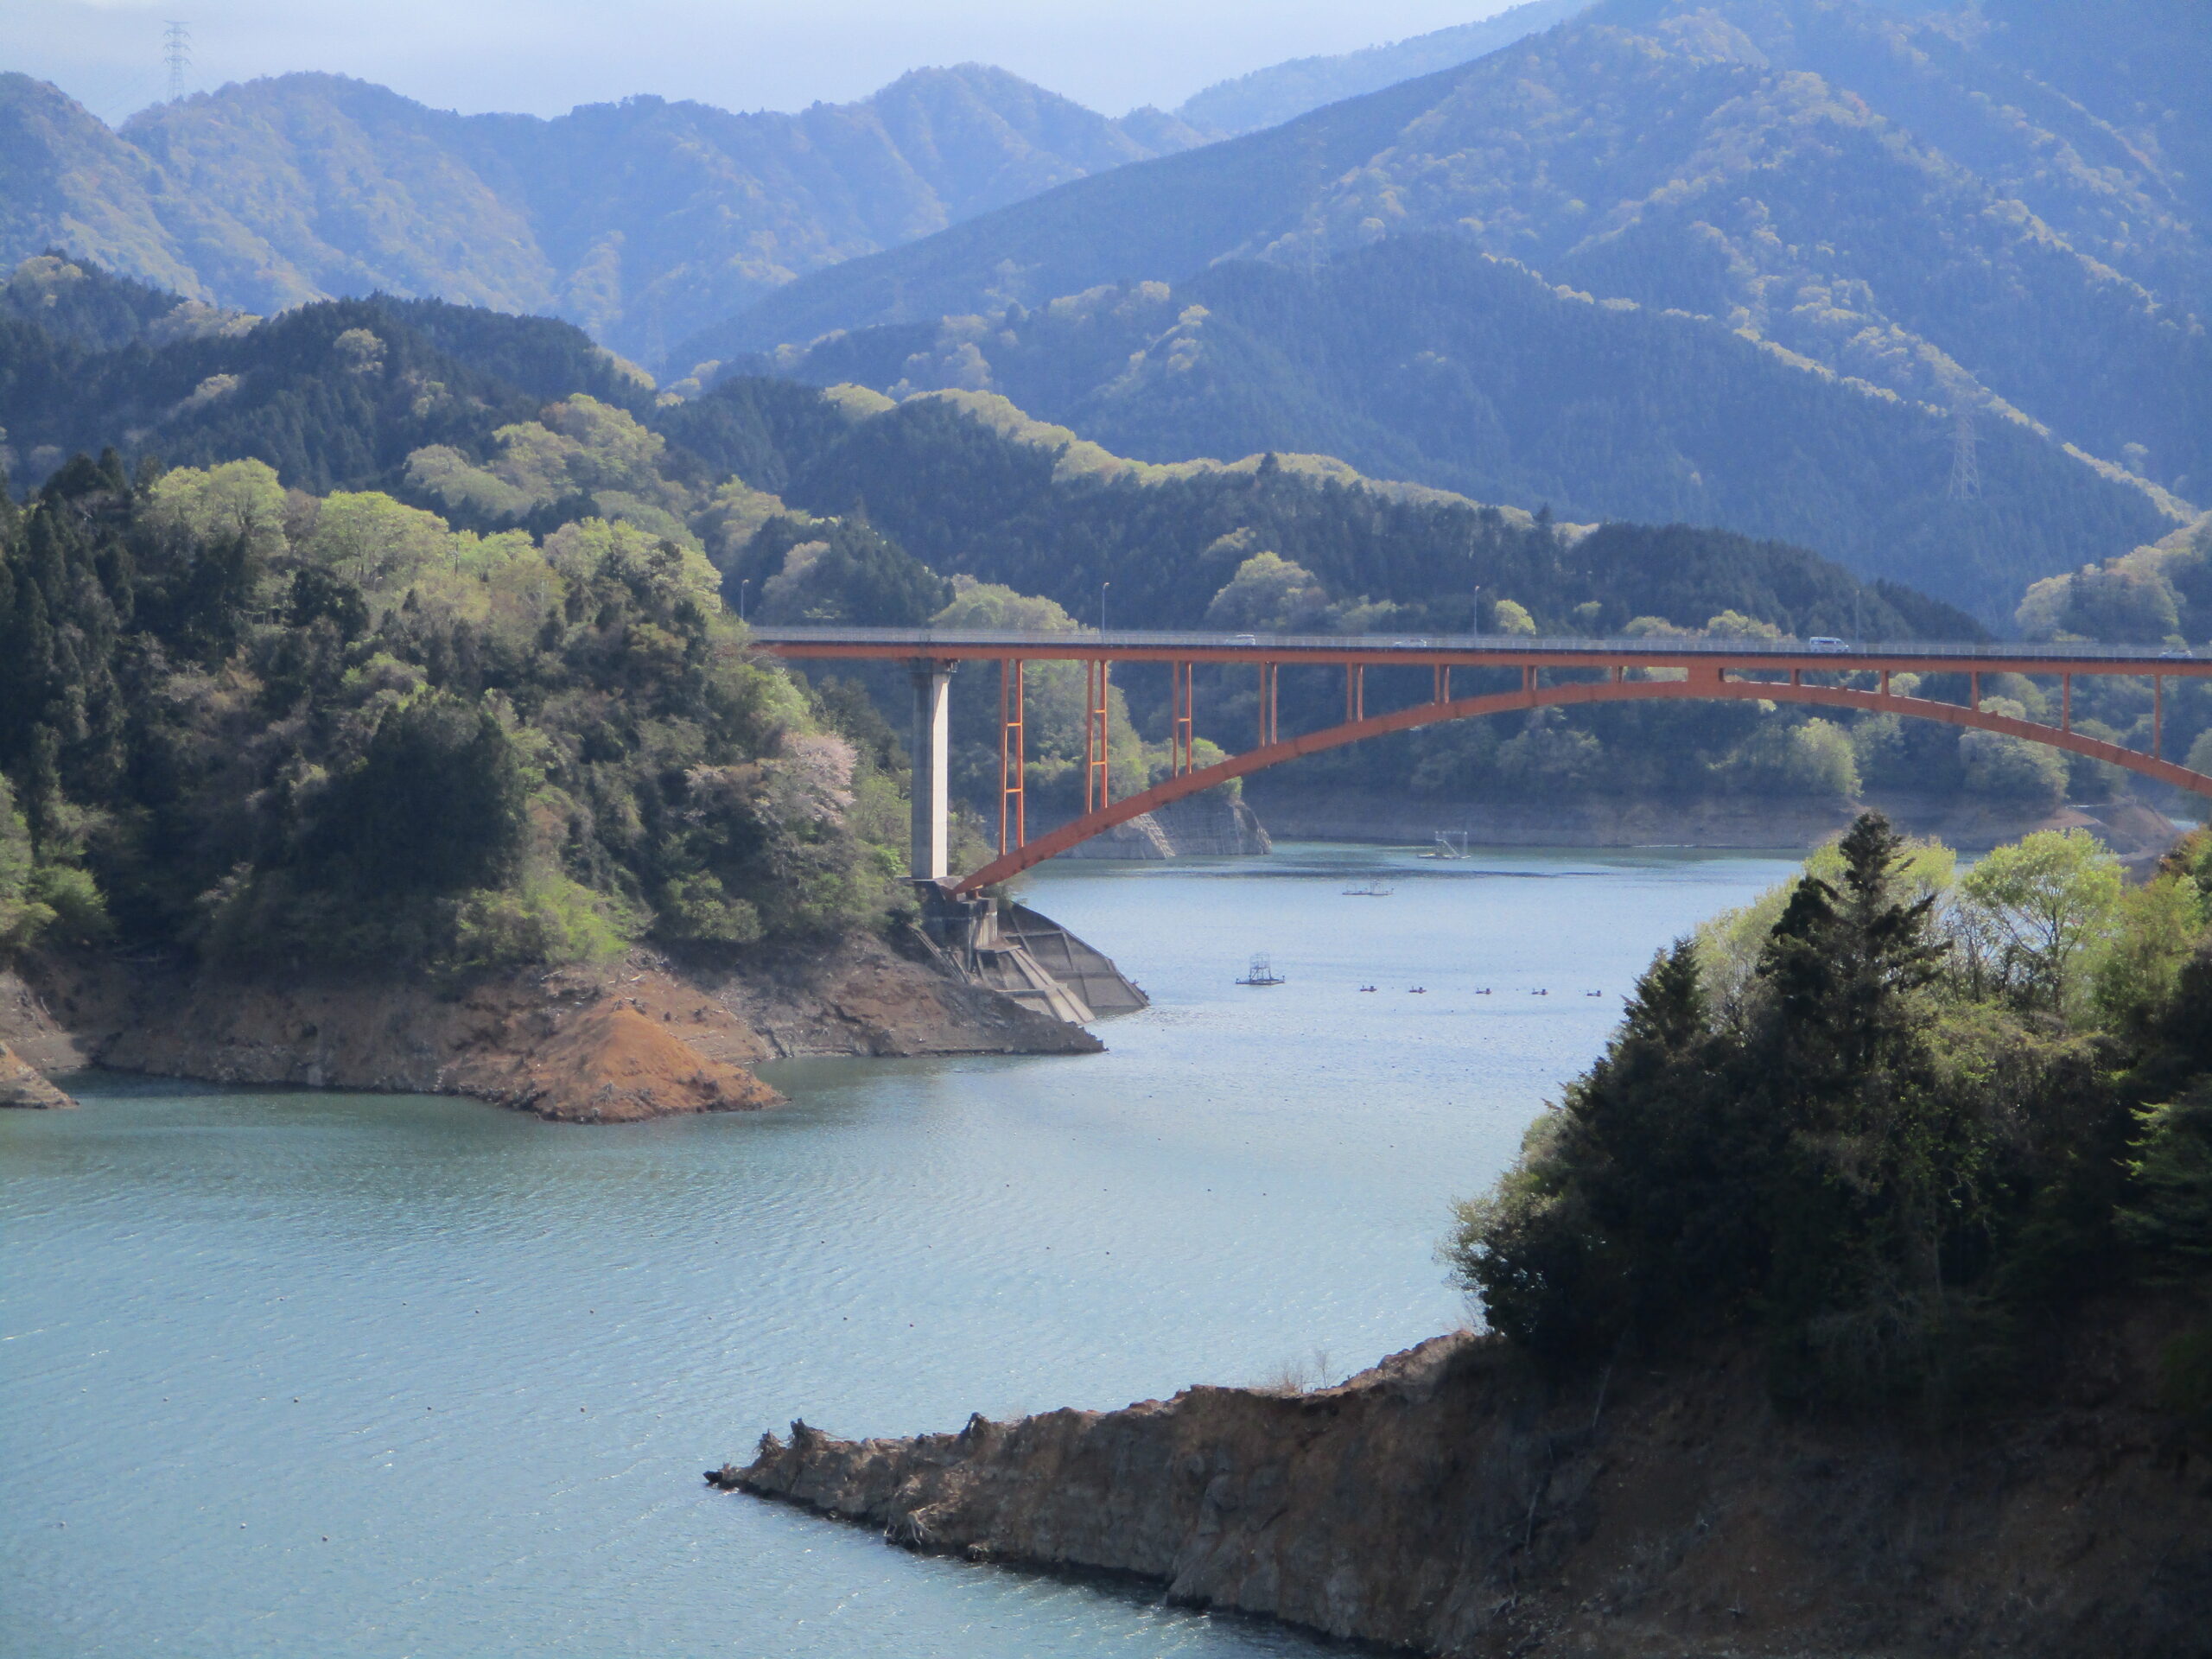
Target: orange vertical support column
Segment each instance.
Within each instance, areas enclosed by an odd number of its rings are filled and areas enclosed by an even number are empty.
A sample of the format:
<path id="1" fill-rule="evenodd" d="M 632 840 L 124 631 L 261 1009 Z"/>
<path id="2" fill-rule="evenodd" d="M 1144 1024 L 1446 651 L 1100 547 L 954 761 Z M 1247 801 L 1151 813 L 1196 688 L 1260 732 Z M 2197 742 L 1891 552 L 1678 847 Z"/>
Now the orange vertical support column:
<path id="1" fill-rule="evenodd" d="M 1085 813 L 1102 810 L 1110 804 L 1109 663 L 1103 658 L 1086 664 Z"/>
<path id="2" fill-rule="evenodd" d="M 1194 663 L 1170 664 L 1173 687 L 1173 723 L 1171 737 L 1171 774 L 1181 775 L 1194 770 Z"/>
<path id="3" fill-rule="evenodd" d="M 1096 664 L 1087 659 L 1084 664 L 1085 681 L 1084 703 L 1085 709 L 1084 746 L 1084 813 L 1091 811 L 1096 772 L 1095 740 L 1095 680 Z"/>
<path id="4" fill-rule="evenodd" d="M 1257 746 L 1263 748 L 1279 741 L 1278 709 L 1278 680 L 1279 664 L 1263 660 L 1259 664 L 1259 683 L 1257 705 Z"/>
<path id="5" fill-rule="evenodd" d="M 1026 797 L 1025 661 L 1020 658 L 1001 659 L 1001 754 L 999 846 L 1001 854 L 1026 846 Z"/>
<path id="6" fill-rule="evenodd" d="M 2163 677 L 2153 674 L 2152 677 L 2154 696 L 2152 718 L 2151 753 L 2154 760 L 2162 758 Z"/>
<path id="7" fill-rule="evenodd" d="M 2072 677 L 2070 674 L 2062 675 L 2062 730 L 2071 733 Z"/>

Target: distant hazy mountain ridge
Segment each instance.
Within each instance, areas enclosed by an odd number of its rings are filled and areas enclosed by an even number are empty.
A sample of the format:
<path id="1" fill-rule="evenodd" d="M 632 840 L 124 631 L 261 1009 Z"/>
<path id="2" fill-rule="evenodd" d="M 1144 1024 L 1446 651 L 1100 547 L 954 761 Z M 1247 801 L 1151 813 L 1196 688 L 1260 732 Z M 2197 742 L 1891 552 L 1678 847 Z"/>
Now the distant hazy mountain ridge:
<path id="1" fill-rule="evenodd" d="M 1251 298 L 1298 284 L 1245 283 L 1230 331 L 1173 324 L 1183 378 L 1161 376 L 1172 341 L 1148 339 L 1143 371 L 1074 353 L 1047 397 L 1008 384 L 1025 403 L 1160 460 L 1184 451 L 1202 404 L 1267 427 L 1268 442 L 1514 499 L 1489 468 L 1544 447 L 1533 413 L 1565 404 L 1647 459 L 1560 440 L 1559 488 L 1578 513 L 1661 514 L 1800 538 L 1838 557 L 1935 558 L 1951 568 L 1919 579 L 1993 618 L 2015 582 L 2113 555 L 2212 492 L 2212 34 L 2188 0 L 2112 0 L 2060 8 L 1999 0 L 1954 15 L 1831 0 L 1606 0 L 1573 20 L 1465 66 L 1326 106 L 1275 128 L 1079 181 L 908 246 L 801 278 L 675 355 L 716 359 L 916 317 L 988 315 L 1121 284 L 1217 285 L 1231 267 L 1270 266 L 1308 283 L 1382 243 L 1430 238 L 1389 289 L 1338 283 L 1336 308 Z M 1656 458 L 1714 414 L 1681 404 L 1694 380 L 1669 362 L 1685 331 L 1749 341 L 1827 387 L 1831 415 L 1810 417 L 1732 505 L 1695 445 L 1681 448 L 1669 474 Z M 1630 355 L 1568 385 L 1540 365 L 1466 353 L 1482 321 L 1419 298 L 1454 283 L 1455 250 L 1509 259 L 1592 303 L 1581 325 L 1548 327 L 1546 350 L 1594 365 L 1606 306 L 1633 305 L 1651 318 Z M 1877 467 L 1851 436 L 1871 397 L 1923 412 L 1919 445 Z M 1980 473 L 1980 461 L 2024 436 L 2047 447 L 2056 498 Z M 1378 452 L 1377 418 L 1433 459 L 1428 470 Z M 1911 499 L 1927 503 L 1905 537 L 1875 529 Z M 1007 341 L 975 343 L 996 373 L 1020 353 Z M 1700 395 L 1759 398 L 1725 376 Z M 1476 418 L 1461 385 L 1469 377 L 1494 410 Z M 2107 483 L 2139 499 L 2113 521 Z M 1500 381 L 1520 384 L 1522 404 L 1494 402 Z M 1443 399 L 1426 410 L 1411 389 L 1427 380 Z"/>
<path id="2" fill-rule="evenodd" d="M 1275 125 L 1315 108 L 1470 61 L 1586 10 L 1593 0 L 1525 0 L 1491 17 L 1346 54 L 1293 60 L 1211 86 L 1179 105 L 1175 114 L 1195 128 L 1231 136 Z"/>
<path id="3" fill-rule="evenodd" d="M 383 291 L 563 316 L 626 353 L 645 357 L 804 271 L 912 239 L 1065 181 L 1201 142 L 1201 134 L 1154 110 L 1111 120 L 993 67 L 970 65 L 912 72 L 865 101 L 786 113 L 741 114 L 648 97 L 582 108 L 553 121 L 518 115 L 458 116 L 345 77 L 301 73 L 247 83 L 143 111 L 115 133 L 50 86 L 20 75 L 0 76 L 0 258 L 8 266 L 55 245 L 192 297 L 264 312 L 325 296 Z"/>
<path id="4" fill-rule="evenodd" d="M 1970 18 L 1907 16 L 1855 0 L 1606 0 L 1573 22 L 1464 67 L 1325 107 L 1270 130 L 1084 181 L 898 251 L 824 270 L 781 289 L 677 356 L 720 357 L 874 322 L 1032 305 L 1116 281 L 1181 281 L 1221 260 L 1255 258 L 1300 268 L 1406 232 L 1446 231 L 1581 291 L 1696 315 L 1902 396 L 2031 422 L 2182 495 L 2212 493 L 2212 107 L 2193 90 L 2212 83 L 2212 35 L 2189 0 L 2116 0 L 2062 9 L 1990 0 Z"/>

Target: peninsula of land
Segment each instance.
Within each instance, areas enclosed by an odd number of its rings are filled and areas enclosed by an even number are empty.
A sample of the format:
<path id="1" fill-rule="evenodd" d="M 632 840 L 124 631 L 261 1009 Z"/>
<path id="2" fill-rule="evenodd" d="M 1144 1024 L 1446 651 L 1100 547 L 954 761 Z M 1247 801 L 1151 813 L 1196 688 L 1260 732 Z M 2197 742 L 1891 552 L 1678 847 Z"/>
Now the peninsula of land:
<path id="1" fill-rule="evenodd" d="M 1330 1634 L 1434 1655 L 1573 1654 L 1592 1659 L 1649 1659 L 1649 1655 L 2177 1655 L 2196 1652 L 2212 1611 L 2212 1468 L 2152 1401 L 2162 1310 L 2117 1303 L 2095 1309 L 2075 1333 L 2054 1398 L 1961 1434 L 1790 1416 L 1767 1398 L 1759 1355 L 1725 1346 L 1662 1366 L 1622 1367 L 1567 1388 L 1552 1386 L 1501 1338 L 1460 1333 L 1433 1339 L 1339 1385 L 1306 1392 L 1203 1386 L 1113 1412 L 1066 1410 L 903 1440 L 838 1440 L 800 1422 L 709 1481 L 869 1526 L 900 1547 L 1014 1564 L 1136 1575 L 1179 1602 L 1270 1616 Z"/>

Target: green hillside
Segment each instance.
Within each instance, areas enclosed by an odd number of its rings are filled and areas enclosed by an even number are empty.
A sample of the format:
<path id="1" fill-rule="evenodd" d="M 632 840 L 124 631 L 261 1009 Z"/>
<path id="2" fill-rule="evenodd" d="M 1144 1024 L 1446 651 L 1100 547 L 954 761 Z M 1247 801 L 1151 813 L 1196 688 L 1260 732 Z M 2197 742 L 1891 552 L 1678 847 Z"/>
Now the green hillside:
<path id="1" fill-rule="evenodd" d="M 264 312 L 318 298 L 383 291 L 569 318 L 622 351 L 645 357 L 805 270 L 902 242 L 1072 179 L 1201 141 L 1185 124 L 1154 111 L 1109 120 L 995 68 L 969 65 L 912 73 L 864 101 L 787 114 L 742 114 L 647 97 L 581 108 L 558 119 L 434 111 L 378 86 L 329 74 L 295 74 L 236 85 L 143 111 L 115 133 L 49 86 L 17 75 L 0 76 L 0 259 L 10 264 L 54 245 L 197 299 Z"/>
<path id="2" fill-rule="evenodd" d="M 502 965 L 605 957 L 641 938 L 696 951 L 877 921 L 897 899 L 903 813 L 894 780 L 842 736 L 780 670 L 756 659 L 715 597 L 713 571 L 651 536 L 590 519 L 545 537 L 461 534 L 379 493 L 289 494 L 257 461 L 128 479 L 118 465 L 77 458 L 23 507 L 0 502 L 0 951 L 44 938 L 64 946 L 118 944 L 279 974 L 316 964 L 455 976 Z"/>

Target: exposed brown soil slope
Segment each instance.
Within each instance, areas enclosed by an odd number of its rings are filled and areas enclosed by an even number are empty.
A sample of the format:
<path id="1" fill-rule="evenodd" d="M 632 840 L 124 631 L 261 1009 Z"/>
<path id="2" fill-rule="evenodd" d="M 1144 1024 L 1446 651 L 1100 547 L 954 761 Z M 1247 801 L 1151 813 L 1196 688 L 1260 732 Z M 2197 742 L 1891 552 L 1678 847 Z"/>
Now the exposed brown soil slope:
<path id="1" fill-rule="evenodd" d="M 1459 1335 L 1431 1341 L 1338 1387 L 1303 1395 L 1205 1386 L 1109 1414 L 1067 1410 L 912 1440 L 837 1442 L 802 1424 L 710 1480 L 880 1527 L 893 1543 L 1008 1561 L 1130 1573 L 1160 1581 L 1175 1599 L 1274 1616 L 1329 1632 L 1440 1655 L 1569 1654 L 1599 1659 L 1682 1655 L 2204 1656 L 2212 1637 L 2212 1468 L 2147 1402 L 2146 1361 L 2165 1322 L 2155 1313 L 2113 1313 L 2083 1329 L 2053 1403 L 1949 1433 L 1789 1419 L 1770 1405 L 1755 1357 L 1736 1354 L 1658 1374 L 1641 1368 L 1570 1392 L 1548 1389 L 1497 1339 Z"/>
<path id="2" fill-rule="evenodd" d="M 226 1083 L 270 1084 L 471 1096 L 563 1122 L 609 1123 L 705 1111 L 757 1109 L 780 1099 L 747 1068 L 762 1060 L 794 1055 L 1095 1052 L 1097 1039 L 899 955 L 873 936 L 854 936 L 806 950 L 763 956 L 738 968 L 699 974 L 644 955 L 607 969 L 512 973 L 449 991 L 409 980 L 363 977 L 243 978 L 102 959 L 34 963 L 22 976 L 0 976 L 0 1037 L 49 1076 L 85 1065 Z"/>

